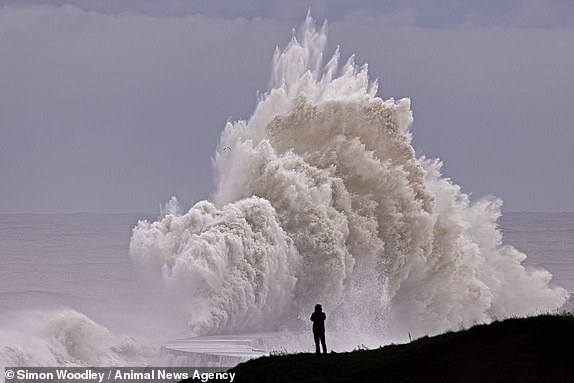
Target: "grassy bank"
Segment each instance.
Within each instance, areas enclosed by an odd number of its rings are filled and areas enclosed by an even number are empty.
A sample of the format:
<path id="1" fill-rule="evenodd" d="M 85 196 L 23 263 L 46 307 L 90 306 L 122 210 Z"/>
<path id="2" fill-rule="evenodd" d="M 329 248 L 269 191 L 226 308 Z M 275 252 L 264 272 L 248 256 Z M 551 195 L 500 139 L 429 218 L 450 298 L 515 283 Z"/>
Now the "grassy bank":
<path id="1" fill-rule="evenodd" d="M 264 357 L 243 363 L 232 369 L 236 374 L 235 381 L 252 383 L 261 382 L 574 382 L 574 316 L 570 314 L 558 315 L 543 315 L 535 317 L 505 320 L 487 325 L 478 325 L 467 330 L 430 337 L 425 337 L 403 345 L 392 345 L 373 350 L 362 350 L 345 353 L 332 353 L 318 358 L 313 354 L 298 354 Z"/>

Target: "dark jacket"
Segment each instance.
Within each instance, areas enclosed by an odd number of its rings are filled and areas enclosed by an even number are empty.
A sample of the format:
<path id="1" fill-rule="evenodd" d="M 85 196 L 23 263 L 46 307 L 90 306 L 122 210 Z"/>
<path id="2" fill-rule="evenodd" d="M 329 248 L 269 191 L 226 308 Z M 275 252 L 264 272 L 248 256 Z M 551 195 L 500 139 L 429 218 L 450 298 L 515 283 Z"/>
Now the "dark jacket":
<path id="1" fill-rule="evenodd" d="M 313 332 L 316 333 L 324 333 L 325 331 L 325 327 L 324 323 L 326 319 L 326 316 L 324 312 L 320 311 L 317 311 L 313 312 L 310 318 L 313 323 Z"/>

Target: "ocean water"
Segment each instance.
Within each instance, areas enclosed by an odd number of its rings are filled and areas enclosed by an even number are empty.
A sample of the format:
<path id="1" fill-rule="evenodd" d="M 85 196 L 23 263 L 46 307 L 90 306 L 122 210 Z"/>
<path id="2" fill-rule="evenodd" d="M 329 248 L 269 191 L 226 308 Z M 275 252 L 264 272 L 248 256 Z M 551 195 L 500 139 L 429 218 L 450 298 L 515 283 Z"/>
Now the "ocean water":
<path id="1" fill-rule="evenodd" d="M 173 199 L 166 208 L 167 213 L 157 220 L 138 224 L 129 243 L 132 258 L 179 292 L 190 335 L 233 334 L 287 329 L 302 330 L 307 326 L 309 308 L 320 302 L 330 314 L 330 327 L 336 331 L 355 334 L 364 344 L 404 339 L 407 333 L 417 336 L 438 333 L 506 317 L 557 310 L 568 300 L 568 291 L 551 284 L 551 275 L 544 268 L 524 268 L 525 254 L 515 247 L 504 245 L 496 224 L 501 212 L 501 202 L 495 198 L 472 199 L 442 171 L 441 161 L 417 156 L 411 144 L 413 115 L 409 99 L 383 99 L 377 95 L 378 83 L 370 80 L 367 65 L 357 65 L 352 56 L 343 61 L 339 51 L 326 52 L 327 31 L 308 16 L 285 48 L 274 53 L 270 89 L 262 94 L 249 120 L 229 121 L 223 129 L 214 157 L 215 187 L 211 201 L 200 201 L 183 213 Z"/>
<path id="2" fill-rule="evenodd" d="M 121 312 L 128 301 L 131 310 L 145 307 L 145 297 L 157 293 L 135 268 L 127 252 L 132 227 L 142 215 L 71 214 L 67 215 L 0 215 L 0 292 L 5 299 L 0 300 L 0 310 L 33 309 L 44 307 L 73 307 L 100 321 L 105 322 L 112 317 L 114 312 Z M 125 321 L 136 321 L 140 315 L 137 311 Z"/>
<path id="3" fill-rule="evenodd" d="M 500 225 L 504 235 L 504 243 L 515 247 L 528 255 L 524 265 L 531 267 L 540 267 L 550 271 L 553 276 L 552 282 L 565 288 L 570 292 L 574 292 L 574 213 L 567 212 L 563 213 L 543 213 L 509 212 L 502 215 Z"/>
<path id="4" fill-rule="evenodd" d="M 0 215 L 0 365 L 143 365 L 156 358 L 161 344 L 170 340 L 178 349 L 192 347 L 172 340 L 184 337 L 226 335 L 243 345 L 245 333 L 295 334 L 308 329 L 310 308 L 320 301 L 328 314 L 329 331 L 338 334 L 341 350 L 364 344 L 370 347 L 438 333 L 504 318 L 559 310 L 566 305 L 572 290 L 573 214 L 508 214 L 500 218 L 502 202 L 491 197 L 474 201 L 441 172 L 441 161 L 417 156 L 412 145 L 410 99 L 384 100 L 377 95 L 377 81 L 370 81 L 367 66 L 356 65 L 352 56 L 343 63 L 338 49 L 328 61 L 326 25 L 319 29 L 309 15 L 288 45 L 274 54 L 270 89 L 263 93 L 250 119 L 226 123 L 214 156 L 215 186 L 212 201 L 200 201 L 184 212 L 173 198 L 159 215 Z M 264 341 L 271 345 L 278 337 Z"/>
<path id="5" fill-rule="evenodd" d="M 161 339 L 167 339 L 179 335 L 174 319 L 179 307 L 172 301 L 173 295 L 138 268 L 131 259 L 128 252 L 131 230 L 138 220 L 147 216 L 139 214 L 71 214 L 67 215 L 1 214 L 0 219 L 0 366 L 11 365 L 51 366 L 58 365 L 142 365 L 152 358 Z"/>
<path id="6" fill-rule="evenodd" d="M 68 331 L 67 337 L 78 336 L 77 342 L 86 341 L 86 347 L 93 347 L 94 339 L 84 340 L 84 336 L 90 337 L 90 331 L 105 327 L 113 334 L 124 334 L 150 344 L 148 349 L 133 347 L 143 355 L 123 357 L 119 356 L 109 357 L 110 349 L 101 350 L 100 361 L 122 364 L 143 363 L 154 358 L 161 344 L 184 335 L 183 323 L 170 314 L 178 310 L 178 301 L 169 299 L 169 292 L 159 283 L 154 283 L 129 255 L 129 246 L 132 230 L 139 219 L 155 219 L 157 214 L 120 214 L 12 215 L 0 214 L 0 325 L 0 362 L 9 363 L 17 353 L 39 343 L 51 348 L 59 341 L 57 335 L 51 336 L 45 331 L 51 321 L 62 326 L 62 331 Z M 523 265 L 527 267 L 539 267 L 549 270 L 553 275 L 552 282 L 574 292 L 574 213 L 506 213 L 499 219 L 505 242 L 529 255 Z M 36 355 L 34 348 L 23 362 L 29 365 L 49 363 L 51 357 L 43 353 Z M 94 321 L 94 328 L 87 328 L 79 332 L 70 331 L 66 326 L 75 326 L 82 321 L 82 314 Z M 72 324 L 54 320 L 67 315 Z M 68 355 L 68 364 L 79 361 L 73 355 Z M 21 326 L 15 326 L 14 320 L 19 321 Z"/>

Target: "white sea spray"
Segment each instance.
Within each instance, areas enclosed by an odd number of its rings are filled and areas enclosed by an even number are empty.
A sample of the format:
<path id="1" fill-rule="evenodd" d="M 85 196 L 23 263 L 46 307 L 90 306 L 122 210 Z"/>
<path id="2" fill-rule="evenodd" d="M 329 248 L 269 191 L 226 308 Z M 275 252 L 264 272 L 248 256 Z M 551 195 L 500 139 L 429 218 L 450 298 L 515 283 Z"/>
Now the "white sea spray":
<path id="1" fill-rule="evenodd" d="M 457 185 L 440 174 L 441 161 L 415 157 L 409 129 L 413 120 L 409 99 L 384 100 L 376 96 L 377 84 L 369 81 L 367 66 L 357 67 L 352 57 L 341 66 L 338 49 L 329 61 L 323 64 L 327 35 L 326 24 L 318 31 L 309 15 L 298 33 L 283 51 L 275 50 L 270 91 L 264 94 L 249 120 L 227 123 L 214 158 L 217 185 L 212 202 L 201 201 L 183 215 L 172 210 L 157 222 L 141 222 L 134 229 L 129 249 L 133 258 L 162 274 L 166 282 L 187 293 L 189 331 L 194 335 L 299 328 L 316 302 L 321 302 L 327 311 L 331 327 L 353 335 L 355 340 L 370 340 L 401 336 L 431 334 L 507 317 L 557 310 L 568 298 L 567 290 L 550 285 L 551 274 L 543 270 L 529 270 L 522 265 L 526 255 L 504 244 L 497 225 L 501 202 L 495 199 L 472 202 Z"/>

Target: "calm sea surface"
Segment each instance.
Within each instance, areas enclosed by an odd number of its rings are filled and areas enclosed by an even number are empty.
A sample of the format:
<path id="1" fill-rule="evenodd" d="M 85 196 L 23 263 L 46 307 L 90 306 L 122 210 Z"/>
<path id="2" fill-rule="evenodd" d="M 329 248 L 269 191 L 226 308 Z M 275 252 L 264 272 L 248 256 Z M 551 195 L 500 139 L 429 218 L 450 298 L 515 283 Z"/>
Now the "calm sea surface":
<path id="1" fill-rule="evenodd" d="M 39 309 L 46 307 L 68 307 L 79 311 L 111 329 L 128 333 L 135 327 L 146 327 L 146 318 L 150 318 L 150 312 L 170 309 L 167 304 L 169 297 L 162 296 L 162 291 L 151 283 L 149 277 L 136 267 L 129 256 L 129 245 L 132 229 L 140 218 L 156 219 L 158 215 L 132 214 L 100 214 L 24 215 L 1 214 L 0 219 L 0 314 L 4 311 Z M 165 307 L 158 307 L 162 302 Z"/>
<path id="2" fill-rule="evenodd" d="M 171 311 L 170 298 L 134 265 L 128 254 L 128 248 L 132 229 L 139 219 L 156 219 L 158 215 L 127 214 L 12 215 L 4 213 L 0 218 L 0 314 L 4 311 L 58 306 L 74 308 L 114 330 L 128 331 L 136 325 L 140 327 L 152 326 L 149 311 Z M 547 268 L 554 276 L 553 282 L 574 292 L 574 213 L 505 213 L 500 222 L 504 235 L 504 242 L 514 246 L 528 255 L 525 265 Z"/>
<path id="3" fill-rule="evenodd" d="M 503 242 L 513 246 L 525 253 L 528 257 L 525 262 L 526 266 L 542 267 L 550 271 L 553 275 L 553 282 L 572 292 L 574 291 L 574 213 L 504 213 L 500 221 L 500 225 L 502 229 L 504 238 Z"/>

